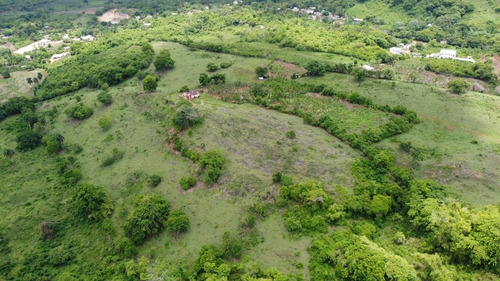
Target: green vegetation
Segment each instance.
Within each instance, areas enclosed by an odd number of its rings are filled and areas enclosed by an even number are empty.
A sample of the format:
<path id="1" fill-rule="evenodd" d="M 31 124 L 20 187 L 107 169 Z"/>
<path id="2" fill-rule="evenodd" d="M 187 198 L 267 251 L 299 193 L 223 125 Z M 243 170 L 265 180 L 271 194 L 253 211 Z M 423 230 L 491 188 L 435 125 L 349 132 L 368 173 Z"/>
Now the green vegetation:
<path id="1" fill-rule="evenodd" d="M 498 23 L 493 4 L 484 0 L 416 1 L 291 1 L 227 3 L 218 1 L 168 1 L 160 4 L 149 1 L 58 1 L 5 3 L 0 0 L 0 35 L 0 73 L 9 72 L 9 79 L 0 79 L 0 201 L 0 280 L 15 280 L 498 280 L 500 214 L 498 209 L 499 149 L 498 97 L 493 94 L 497 83 Z M 419 40 L 411 49 L 423 55 L 454 47 L 461 56 L 473 56 L 479 63 L 417 58 L 390 54 L 387 48 Z M 118 24 L 99 22 L 97 16 L 112 8 L 133 17 Z M 47 36 L 54 43 L 21 56 L 11 51 Z M 68 51 L 68 57 L 49 64 L 50 56 Z M 200 97 L 184 100 L 178 92 L 198 92 Z M 308 9 L 315 5 L 316 18 L 291 8 Z M 91 42 L 70 39 L 89 34 L 97 38 Z M 471 86 L 484 89 L 483 93 L 466 91 Z M 376 68 L 366 72 L 366 65 Z"/>

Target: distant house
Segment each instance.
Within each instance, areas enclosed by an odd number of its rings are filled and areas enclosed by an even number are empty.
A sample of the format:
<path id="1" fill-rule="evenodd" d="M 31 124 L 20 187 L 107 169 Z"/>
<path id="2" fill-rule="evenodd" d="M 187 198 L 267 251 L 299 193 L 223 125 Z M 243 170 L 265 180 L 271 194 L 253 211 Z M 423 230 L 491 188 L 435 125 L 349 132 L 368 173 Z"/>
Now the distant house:
<path id="1" fill-rule="evenodd" d="M 389 49 L 390 53 L 399 55 L 404 54 L 409 54 L 411 53 L 410 48 L 411 45 L 408 45 L 400 44 L 396 47 L 392 47 Z"/>
<path id="2" fill-rule="evenodd" d="M 153 24 L 145 22 L 142 24 L 146 27 L 148 27 L 152 25 Z"/>
<path id="3" fill-rule="evenodd" d="M 375 68 L 365 64 L 365 65 L 362 66 L 362 68 L 368 71 L 373 71 Z"/>
<path id="4" fill-rule="evenodd" d="M 95 40 L 95 38 L 91 35 L 85 35 L 87 36 L 82 36 L 81 39 L 82 40 L 86 42 L 90 42 Z"/>
<path id="5" fill-rule="evenodd" d="M 363 22 L 363 19 L 358 18 L 354 17 L 353 20 L 355 22 Z"/>
<path id="6" fill-rule="evenodd" d="M 180 96 L 187 100 L 192 100 L 194 98 L 198 98 L 200 95 L 198 91 L 189 91 L 187 92 L 183 92 Z"/>
<path id="7" fill-rule="evenodd" d="M 438 55 L 439 55 L 439 58 L 448 59 L 455 59 L 456 57 L 456 50 L 446 49 L 441 49 L 441 50 Z"/>
<path id="8" fill-rule="evenodd" d="M 64 52 L 66 53 L 59 54 L 55 54 L 51 57 L 50 62 L 52 63 L 61 59 L 69 54 L 68 52 Z"/>

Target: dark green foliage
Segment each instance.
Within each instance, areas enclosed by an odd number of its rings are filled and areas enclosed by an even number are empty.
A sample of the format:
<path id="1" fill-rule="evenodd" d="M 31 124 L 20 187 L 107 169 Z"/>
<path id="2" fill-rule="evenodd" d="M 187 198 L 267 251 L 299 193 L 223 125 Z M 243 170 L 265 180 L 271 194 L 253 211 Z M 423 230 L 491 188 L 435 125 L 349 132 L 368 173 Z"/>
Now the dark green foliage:
<path id="1" fill-rule="evenodd" d="M 65 113 L 68 117 L 80 120 L 83 120 L 89 118 L 93 113 L 93 109 L 82 104 L 78 104 L 69 108 L 65 111 Z"/>
<path id="2" fill-rule="evenodd" d="M 27 151 L 32 150 L 39 146 L 41 144 L 42 140 L 42 136 L 40 133 L 33 131 L 30 130 L 22 132 L 21 133 L 17 135 L 16 140 L 17 144 L 16 149 L 20 151 Z"/>
<path id="3" fill-rule="evenodd" d="M 154 62 L 154 67 L 155 65 L 156 70 L 163 71 L 174 68 L 175 63 L 173 59 L 172 59 L 169 51 L 165 49 L 165 50 L 160 51 Z"/>
<path id="4" fill-rule="evenodd" d="M 183 190 L 187 190 L 192 187 L 196 185 L 196 179 L 192 177 L 182 177 L 180 181 L 179 182 L 180 185 Z"/>
<path id="5" fill-rule="evenodd" d="M 199 81 L 200 85 L 205 86 L 209 84 L 210 83 L 210 79 L 207 74 L 203 73 L 202 72 L 199 76 Z"/>
<path id="6" fill-rule="evenodd" d="M 215 84 L 224 84 L 226 80 L 226 78 L 225 74 L 218 73 L 213 75 L 210 78 L 210 83 Z"/>
<path id="7" fill-rule="evenodd" d="M 296 134 L 295 131 L 291 130 L 292 131 L 288 131 L 286 134 L 287 138 L 291 139 L 295 139 L 296 138 Z"/>
<path id="8" fill-rule="evenodd" d="M 184 87 L 183 85 L 179 91 L 180 93 L 187 92 L 190 90 L 188 86 L 186 84 Z"/>
<path id="9" fill-rule="evenodd" d="M 5 158 L 12 159 L 13 155 L 14 157 L 15 151 L 12 149 L 7 148 L 3 150 L 3 155 Z"/>
<path id="10" fill-rule="evenodd" d="M 125 79 L 134 75 L 141 69 L 146 68 L 151 62 L 153 58 L 153 52 L 149 47 L 143 48 L 136 45 L 124 45 L 106 50 L 101 53 L 88 53 L 76 56 L 76 58 L 67 60 L 64 64 L 50 70 L 48 75 L 36 90 L 36 99 L 41 100 L 46 100 L 75 91 L 81 88 L 88 86 L 94 88 L 100 87 L 105 84 L 112 86 L 121 82 Z M 79 49 L 75 48 L 73 52 L 77 53 Z"/>
<path id="11" fill-rule="evenodd" d="M 95 186 L 90 184 L 77 184 L 75 189 L 70 201 L 71 208 L 76 214 L 80 218 L 85 220 L 94 221 L 99 221 L 111 215 L 114 209 L 112 201 L 108 194 L 104 190 L 102 187 Z"/>
<path id="12" fill-rule="evenodd" d="M 464 94 L 469 87 L 469 83 L 463 79 L 451 79 L 447 84 L 447 88 L 450 89 L 451 92 L 457 94 Z"/>
<path id="13" fill-rule="evenodd" d="M 326 70 L 326 69 L 325 65 L 324 65 L 318 61 L 313 61 L 309 63 L 308 63 L 306 67 L 305 67 L 307 71 L 307 74 L 311 76 L 322 76 L 325 74 Z"/>
<path id="14" fill-rule="evenodd" d="M 206 67 L 208 72 L 214 72 L 218 70 L 219 68 L 215 63 L 211 62 L 209 63 L 208 63 Z"/>
<path id="15" fill-rule="evenodd" d="M 117 149 L 118 148 L 113 148 L 112 153 L 111 155 L 103 159 L 102 164 L 101 162 L 101 167 L 105 167 L 109 166 L 122 159 L 124 155 L 124 152 Z"/>
<path id="16" fill-rule="evenodd" d="M 188 229 L 189 225 L 189 219 L 185 213 L 183 211 L 179 210 L 174 210 L 170 212 L 166 226 L 167 230 L 175 232 L 184 232 Z"/>
<path id="17" fill-rule="evenodd" d="M 7 79 L 11 77 L 10 72 L 6 70 L 2 72 L 2 75 L 4 79 Z"/>
<path id="18" fill-rule="evenodd" d="M 276 172 L 272 177 L 273 183 L 281 183 L 282 179 L 282 173 L 280 172 Z"/>
<path id="19" fill-rule="evenodd" d="M 97 97 L 97 100 L 104 105 L 110 105 L 112 102 L 112 95 L 108 92 L 102 91 L 104 92 L 100 92 Z"/>
<path id="20" fill-rule="evenodd" d="M 196 108 L 185 106 L 187 107 L 183 107 L 177 111 L 172 121 L 173 125 L 174 126 L 176 130 L 180 131 L 188 128 L 189 127 L 193 126 L 202 122 L 203 118 L 199 112 Z"/>
<path id="21" fill-rule="evenodd" d="M 141 195 L 135 198 L 132 210 L 123 226 L 126 233 L 134 243 L 139 244 L 149 237 L 160 232 L 165 228 L 169 214 L 170 205 L 164 198 L 157 194 L 150 194 L 148 195 Z"/>
<path id="22" fill-rule="evenodd" d="M 269 70 L 265 67 L 257 67 L 255 70 L 257 77 L 265 77 L 268 71 Z"/>
<path id="23" fill-rule="evenodd" d="M 146 76 L 142 82 L 143 84 L 143 89 L 146 91 L 155 91 L 158 85 L 158 78 L 157 76 L 153 74 L 150 74 Z"/>
<path id="24" fill-rule="evenodd" d="M 158 175 L 151 175 L 150 177 L 149 175 L 147 182 L 148 180 L 148 185 L 153 188 L 158 186 L 161 182 L 162 181 L 162 177 Z"/>
<path id="25" fill-rule="evenodd" d="M 32 101 L 25 97 L 13 97 L 15 98 L 11 98 L 6 102 L 0 105 L 0 121 L 4 119 L 9 116 L 21 113 L 25 108 L 33 111 L 35 109 L 35 105 Z"/>

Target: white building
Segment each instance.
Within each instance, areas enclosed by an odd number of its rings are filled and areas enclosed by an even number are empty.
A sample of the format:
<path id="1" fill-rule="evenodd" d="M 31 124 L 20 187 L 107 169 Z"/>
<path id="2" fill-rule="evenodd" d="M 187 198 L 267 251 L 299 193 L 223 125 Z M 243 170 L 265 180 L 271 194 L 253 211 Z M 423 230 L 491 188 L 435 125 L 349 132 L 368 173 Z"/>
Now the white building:
<path id="1" fill-rule="evenodd" d="M 51 57 L 50 62 L 52 63 L 61 59 L 68 55 L 70 53 L 64 52 L 66 53 L 59 54 L 55 54 Z"/>
<path id="2" fill-rule="evenodd" d="M 390 53 L 395 54 L 402 54 L 402 48 L 398 47 L 392 47 L 389 49 Z"/>
<path id="3" fill-rule="evenodd" d="M 455 59 L 456 57 L 456 50 L 446 49 L 441 49 L 441 51 L 439 53 L 439 58 L 448 59 Z"/>
<path id="4" fill-rule="evenodd" d="M 87 36 L 83 36 L 82 35 L 81 40 L 88 42 L 94 41 L 96 39 L 91 35 L 85 35 Z"/>
<path id="5" fill-rule="evenodd" d="M 373 71 L 374 69 L 375 68 L 368 65 L 367 66 L 366 64 L 362 66 L 362 68 L 368 71 Z"/>

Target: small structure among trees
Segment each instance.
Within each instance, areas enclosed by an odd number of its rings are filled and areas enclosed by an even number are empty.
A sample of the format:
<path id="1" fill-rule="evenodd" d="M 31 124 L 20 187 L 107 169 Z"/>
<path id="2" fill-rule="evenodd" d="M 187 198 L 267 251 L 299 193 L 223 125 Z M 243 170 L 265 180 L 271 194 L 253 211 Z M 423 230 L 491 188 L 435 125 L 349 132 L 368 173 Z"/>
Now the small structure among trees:
<path id="1" fill-rule="evenodd" d="M 181 93 L 181 95 L 180 96 L 187 100 L 191 100 L 195 98 L 198 98 L 200 95 L 198 91 L 196 91 L 192 90 L 194 91 L 189 91 Z"/>

